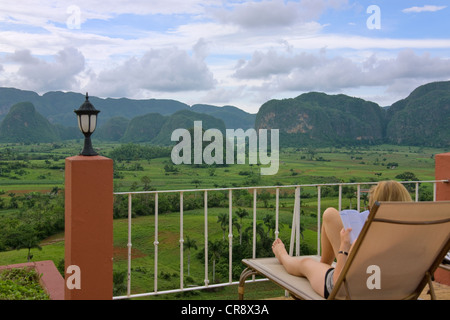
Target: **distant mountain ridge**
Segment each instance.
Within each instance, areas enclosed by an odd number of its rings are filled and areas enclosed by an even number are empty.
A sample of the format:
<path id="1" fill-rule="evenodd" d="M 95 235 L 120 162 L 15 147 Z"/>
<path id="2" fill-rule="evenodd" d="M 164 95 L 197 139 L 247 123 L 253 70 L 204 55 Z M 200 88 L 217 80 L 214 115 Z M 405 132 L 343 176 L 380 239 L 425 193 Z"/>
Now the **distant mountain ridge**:
<path id="1" fill-rule="evenodd" d="M 107 141 L 130 142 L 144 142 L 161 145 L 167 145 L 171 144 L 171 134 L 175 129 L 182 128 L 190 129 L 194 127 L 194 121 L 202 121 L 202 125 L 203 129 L 215 128 L 225 132 L 226 128 L 224 122 L 207 114 L 198 113 L 188 110 L 180 110 L 169 116 L 164 116 L 158 113 L 152 113 L 136 117 L 131 120 L 120 117 L 111 118 L 108 122 L 97 130 L 96 134 L 99 139 Z M 82 136 L 78 129 L 73 127 L 65 127 L 59 124 L 51 124 L 47 119 L 37 112 L 33 104 L 29 102 L 24 102 L 13 105 L 10 111 L 0 124 L 0 142 L 13 143 L 28 143 L 51 142 L 81 138 Z"/>
<path id="2" fill-rule="evenodd" d="M 430 83 L 416 88 L 408 97 L 397 102 L 388 108 L 383 108 L 375 103 L 344 95 L 329 95 L 324 93 L 310 92 L 291 99 L 271 100 L 262 105 L 257 115 L 255 125 L 256 129 L 280 129 L 280 144 L 286 146 L 295 146 L 322 145 L 326 146 L 338 145 L 376 144 L 383 143 L 438 147 L 450 147 L 450 81 Z"/>
<path id="3" fill-rule="evenodd" d="M 169 116 L 164 116 L 156 113 L 152 113 L 136 117 L 130 121 L 124 134 L 120 141 L 125 142 L 148 142 L 161 145 L 167 145 L 171 143 L 171 135 L 174 130 L 181 128 L 189 129 L 194 127 L 194 121 L 202 121 L 202 125 L 203 129 L 215 128 L 225 132 L 225 125 L 222 120 L 209 115 L 195 112 L 188 110 L 181 110 Z"/>
<path id="4" fill-rule="evenodd" d="M 383 113 L 379 105 L 358 98 L 354 98 L 344 95 L 328 95 L 324 93 L 310 92 L 292 99 L 272 100 L 265 103 L 258 112 L 255 125 L 256 129 L 273 129 L 280 128 L 280 144 L 288 146 L 322 144 L 353 144 L 357 142 L 375 144 L 383 142 Z"/>
<path id="5" fill-rule="evenodd" d="M 420 145 L 436 147 L 450 147 L 450 82 L 434 82 L 419 87 L 412 92 L 408 97 L 393 104 L 388 110 L 386 116 L 387 120 L 386 137 L 386 141 L 393 144 L 416 145 Z"/>
<path id="6" fill-rule="evenodd" d="M 119 117 L 123 117 L 129 120 L 150 113 L 158 113 L 162 115 L 171 115 L 180 110 L 190 110 L 195 112 L 209 114 L 224 121 L 229 128 L 241 128 L 246 129 L 254 126 L 255 114 L 251 114 L 232 106 L 219 107 L 210 105 L 195 105 L 191 107 L 184 103 L 175 100 L 165 99 L 147 99 L 139 100 L 124 98 L 117 99 L 107 98 L 106 99 L 90 96 L 89 99 L 96 109 L 101 110 L 99 121 L 100 126 L 104 124 L 112 118 Z M 46 93 L 41 96 L 34 92 L 12 88 L 4 88 L 0 87 L 0 121 L 6 116 L 12 106 L 20 102 L 31 102 L 39 113 L 45 117 L 53 124 L 60 124 L 64 126 L 77 126 L 73 111 L 76 109 L 84 102 L 85 95 L 80 93 L 66 92 L 50 92 Z"/>
<path id="7" fill-rule="evenodd" d="M 450 121 L 450 81 L 430 83 L 417 88 L 407 97 L 386 108 L 382 108 L 376 103 L 341 94 L 333 95 L 317 92 L 309 92 L 292 99 L 270 100 L 263 104 L 257 114 L 251 114 L 232 106 L 221 107 L 198 104 L 191 107 L 178 101 L 153 99 L 147 100 L 117 99 L 90 97 L 90 101 L 100 110 L 99 125 L 94 137 L 103 140 L 125 142 L 145 142 L 157 144 L 170 144 L 170 134 L 177 128 L 191 128 L 196 120 L 202 121 L 204 130 L 209 128 L 228 129 L 280 129 L 280 145 L 299 147 L 303 146 L 375 144 L 383 143 L 439 147 L 450 147 L 450 131 L 447 126 Z M 34 92 L 10 88 L 0 88 L 0 142 L 48 142 L 79 138 L 81 134 L 76 126 L 76 118 L 73 112 L 84 102 L 84 95 L 75 93 L 49 92 L 41 96 Z"/>
<path id="8" fill-rule="evenodd" d="M 58 129 L 50 123 L 47 119 L 37 112 L 33 104 L 29 102 L 22 102 L 14 105 L 11 109 L 0 125 L 0 141 L 7 142 L 31 143 L 46 142 L 52 142 L 60 140 Z"/>

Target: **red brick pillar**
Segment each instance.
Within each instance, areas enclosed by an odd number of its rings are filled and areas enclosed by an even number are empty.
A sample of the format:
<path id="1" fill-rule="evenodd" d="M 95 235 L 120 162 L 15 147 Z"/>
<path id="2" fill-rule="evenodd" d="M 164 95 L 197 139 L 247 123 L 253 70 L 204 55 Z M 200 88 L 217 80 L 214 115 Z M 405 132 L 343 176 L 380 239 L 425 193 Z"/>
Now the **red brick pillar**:
<path id="1" fill-rule="evenodd" d="M 113 288 L 113 268 L 112 264 L 113 252 L 113 160 L 100 156 L 74 156 L 66 159 L 65 182 L 65 300 L 111 300 Z"/>
<path id="2" fill-rule="evenodd" d="M 435 180 L 450 180 L 450 153 L 443 153 L 435 156 Z M 436 201 L 450 201 L 450 183 L 436 183 Z M 443 284 L 450 285 L 450 270 L 447 268 L 438 267 L 434 274 L 435 281 Z"/>
<path id="3" fill-rule="evenodd" d="M 450 180 L 450 153 L 442 153 L 444 154 L 439 154 L 435 156 L 435 180 Z M 450 183 L 437 183 L 436 188 L 436 200 L 439 201 L 450 200 Z"/>

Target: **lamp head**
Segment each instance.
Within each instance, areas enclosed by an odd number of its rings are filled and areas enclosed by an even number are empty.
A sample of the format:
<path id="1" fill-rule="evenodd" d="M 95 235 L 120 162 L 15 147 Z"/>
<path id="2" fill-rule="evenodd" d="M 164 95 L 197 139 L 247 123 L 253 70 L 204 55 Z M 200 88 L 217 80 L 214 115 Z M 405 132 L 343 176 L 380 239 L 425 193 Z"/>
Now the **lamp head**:
<path id="1" fill-rule="evenodd" d="M 100 111 L 95 109 L 93 105 L 89 101 L 88 93 L 86 93 L 86 99 L 84 103 L 80 107 L 78 110 L 74 110 L 77 116 L 78 124 L 80 131 L 84 134 L 85 138 L 84 148 L 80 155 L 90 156 L 99 155 L 92 149 L 92 144 L 90 139 L 90 135 L 95 131 L 97 124 L 97 116 Z"/>
<path id="2" fill-rule="evenodd" d="M 78 120 L 78 124 L 80 131 L 84 134 L 91 134 L 95 131 L 97 123 L 97 116 L 100 111 L 95 109 L 93 105 L 89 101 L 88 93 L 86 93 L 86 98 L 85 102 L 81 105 L 79 109 L 74 111 L 77 115 Z"/>

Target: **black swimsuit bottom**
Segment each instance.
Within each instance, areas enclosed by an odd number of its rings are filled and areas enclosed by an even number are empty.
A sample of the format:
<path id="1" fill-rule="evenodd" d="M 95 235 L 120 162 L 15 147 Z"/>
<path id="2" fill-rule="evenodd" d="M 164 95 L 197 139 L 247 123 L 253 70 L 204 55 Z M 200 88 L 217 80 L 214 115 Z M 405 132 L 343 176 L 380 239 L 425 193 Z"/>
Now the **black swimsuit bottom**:
<path id="1" fill-rule="evenodd" d="M 324 292 L 324 298 L 327 299 L 333 289 L 334 285 L 333 280 L 334 271 L 335 269 L 333 268 L 329 268 L 331 269 L 328 269 L 325 275 Z"/>

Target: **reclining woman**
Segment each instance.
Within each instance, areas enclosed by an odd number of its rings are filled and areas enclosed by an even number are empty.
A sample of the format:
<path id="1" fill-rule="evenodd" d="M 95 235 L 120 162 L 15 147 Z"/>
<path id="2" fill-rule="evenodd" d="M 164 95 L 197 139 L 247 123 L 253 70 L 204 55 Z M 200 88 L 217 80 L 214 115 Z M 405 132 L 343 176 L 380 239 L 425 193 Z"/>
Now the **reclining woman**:
<path id="1" fill-rule="evenodd" d="M 298 259 L 290 256 L 287 252 L 283 243 L 280 239 L 276 239 L 272 245 L 272 249 L 277 259 L 285 268 L 288 273 L 297 276 L 307 277 L 313 289 L 324 298 L 328 298 L 338 277 L 344 266 L 348 255 L 352 248 L 350 241 L 350 234 L 351 228 L 344 229 L 339 212 L 333 208 L 328 208 L 324 211 L 321 235 L 321 243 L 322 253 L 320 262 L 311 258 Z M 369 194 L 369 209 L 373 206 L 376 201 L 412 201 L 411 197 L 405 187 L 397 181 L 382 181 L 370 189 Z M 336 262 L 335 269 L 331 266 L 336 257 Z"/>

